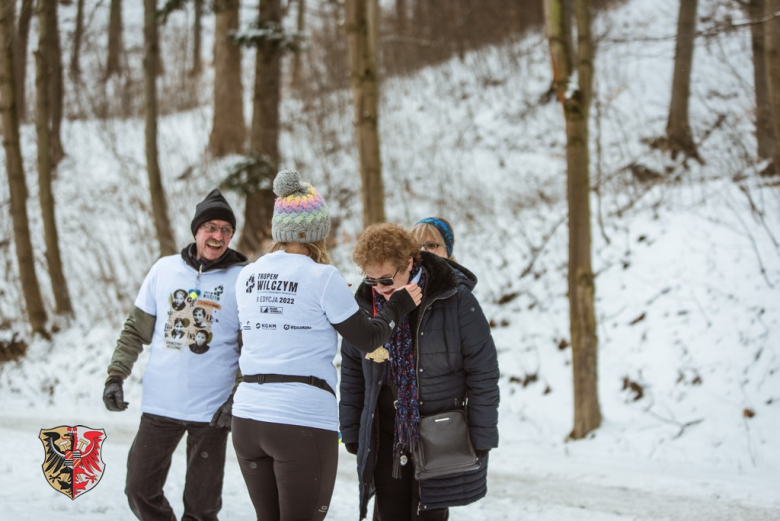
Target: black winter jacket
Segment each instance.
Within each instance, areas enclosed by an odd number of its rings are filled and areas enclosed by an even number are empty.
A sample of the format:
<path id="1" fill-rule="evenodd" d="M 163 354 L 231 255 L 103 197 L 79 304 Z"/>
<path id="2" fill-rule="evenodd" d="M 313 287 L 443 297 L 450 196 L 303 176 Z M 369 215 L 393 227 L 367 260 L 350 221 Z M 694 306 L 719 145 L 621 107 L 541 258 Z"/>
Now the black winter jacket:
<path id="1" fill-rule="evenodd" d="M 498 446 L 499 370 L 496 351 L 487 320 L 471 290 L 476 284 L 476 277 L 461 265 L 426 252 L 420 252 L 427 280 L 415 331 L 415 366 L 417 371 L 420 414 L 428 415 L 456 408 L 467 395 L 470 434 L 475 450 L 490 450 Z M 376 463 L 378 437 L 377 424 L 378 416 L 377 405 L 385 364 L 365 359 L 365 355 L 343 340 L 339 414 L 343 443 L 359 443 L 357 456 L 360 485 L 360 519 L 366 518 L 368 501 L 375 493 L 373 476 Z M 420 482 L 421 510 L 467 505 L 485 496 L 487 489 L 487 457 L 479 470 Z M 360 307 L 370 314 L 373 308 L 371 288 L 361 283 L 357 290 L 356 298 Z"/>

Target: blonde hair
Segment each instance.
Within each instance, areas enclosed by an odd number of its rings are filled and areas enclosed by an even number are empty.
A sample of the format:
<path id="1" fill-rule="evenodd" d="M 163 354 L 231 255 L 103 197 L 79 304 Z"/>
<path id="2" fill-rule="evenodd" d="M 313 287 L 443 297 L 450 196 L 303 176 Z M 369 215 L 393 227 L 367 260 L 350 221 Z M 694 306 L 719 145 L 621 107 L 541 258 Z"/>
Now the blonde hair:
<path id="1" fill-rule="evenodd" d="M 400 269 L 405 268 L 411 256 L 416 262 L 421 259 L 418 245 L 411 233 L 399 225 L 391 223 L 382 223 L 369 226 L 360 236 L 356 245 L 353 255 L 354 262 L 362 269 L 388 262 L 396 268 Z"/>
<path id="2" fill-rule="evenodd" d="M 299 243 L 277 242 L 275 241 L 271 242 L 267 248 L 266 253 L 272 253 L 280 250 L 284 250 L 288 244 L 300 244 L 306 247 L 308 251 L 308 256 L 317 263 L 324 264 L 331 264 L 325 239 L 308 243 Z"/>
<path id="3" fill-rule="evenodd" d="M 426 238 L 430 237 L 443 248 L 445 253 L 447 253 L 446 242 L 440 231 L 432 224 L 428 223 L 419 223 L 412 228 L 411 233 L 414 238 L 419 244 L 423 244 Z M 455 255 L 444 256 L 451 260 L 455 261 Z"/>

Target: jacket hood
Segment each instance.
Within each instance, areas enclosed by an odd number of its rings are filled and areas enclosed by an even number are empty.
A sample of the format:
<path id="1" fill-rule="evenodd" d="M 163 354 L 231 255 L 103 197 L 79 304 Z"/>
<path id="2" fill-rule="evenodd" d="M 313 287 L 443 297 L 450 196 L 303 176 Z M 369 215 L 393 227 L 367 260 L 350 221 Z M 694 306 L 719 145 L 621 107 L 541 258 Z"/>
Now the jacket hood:
<path id="1" fill-rule="evenodd" d="M 427 277 L 426 288 L 426 296 L 434 296 L 455 289 L 461 284 L 471 290 L 476 286 L 477 280 L 476 276 L 466 268 L 455 262 L 438 256 L 429 252 L 421 251 L 422 265 L 426 272 Z M 361 282 L 356 291 L 356 297 L 359 303 L 372 306 L 372 288 Z"/>
<path id="2" fill-rule="evenodd" d="M 455 274 L 459 284 L 467 287 L 472 292 L 478 281 L 477 277 L 469 270 L 453 260 L 448 259 L 444 259 L 450 266 Z"/>
<path id="3" fill-rule="evenodd" d="M 226 269 L 235 265 L 246 265 L 248 260 L 246 256 L 241 253 L 229 248 L 226 251 L 220 258 L 210 262 L 206 262 L 201 259 L 197 259 L 197 247 L 195 243 L 191 243 L 181 251 L 181 255 L 186 264 L 192 267 L 197 271 L 204 272 L 220 269 Z"/>

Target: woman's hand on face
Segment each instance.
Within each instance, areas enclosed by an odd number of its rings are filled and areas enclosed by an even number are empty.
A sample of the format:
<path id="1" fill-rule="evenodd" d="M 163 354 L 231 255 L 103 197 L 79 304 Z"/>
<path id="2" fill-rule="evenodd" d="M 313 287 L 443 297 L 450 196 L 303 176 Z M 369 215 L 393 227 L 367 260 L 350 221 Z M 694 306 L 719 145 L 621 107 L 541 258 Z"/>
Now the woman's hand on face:
<path id="1" fill-rule="evenodd" d="M 415 283 L 411 283 L 400 288 L 406 290 L 412 298 L 417 307 L 421 302 L 422 296 L 422 292 L 419 286 Z"/>

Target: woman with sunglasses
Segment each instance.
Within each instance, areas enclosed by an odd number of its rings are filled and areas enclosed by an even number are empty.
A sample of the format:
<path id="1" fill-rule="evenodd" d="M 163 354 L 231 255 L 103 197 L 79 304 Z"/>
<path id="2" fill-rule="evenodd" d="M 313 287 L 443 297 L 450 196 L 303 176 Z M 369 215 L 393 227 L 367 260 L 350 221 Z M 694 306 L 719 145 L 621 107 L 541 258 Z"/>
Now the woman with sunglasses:
<path id="1" fill-rule="evenodd" d="M 241 271 L 236 283 L 239 320 L 242 325 L 243 346 L 239 360 L 243 380 L 235 394 L 233 406 L 232 438 L 240 467 L 258 519 L 279 520 L 323 520 L 327 514 L 335 482 L 338 457 L 338 407 L 334 390 L 337 383 L 337 373 L 333 363 L 338 347 L 338 333 L 358 349 L 368 353 L 386 341 L 397 323 L 421 302 L 421 289 L 415 284 L 402 285 L 379 314 L 372 318 L 360 311 L 346 282 L 335 267 L 330 265 L 325 240 L 330 228 L 330 218 L 325 202 L 309 183 L 301 183 L 298 172 L 282 171 L 272 183 L 276 196 L 271 226 L 273 242 L 267 253 Z"/>
<path id="2" fill-rule="evenodd" d="M 458 277 L 449 261 L 427 251 L 421 251 L 417 239 L 399 225 L 387 223 L 369 226 L 358 240 L 353 258 L 366 276 L 355 295 L 361 308 L 370 315 L 381 313 L 399 290 L 409 283 L 417 283 L 423 291 L 422 303 L 399 323 L 390 339 L 367 356 L 346 339 L 342 342 L 342 374 L 339 413 L 342 438 L 348 451 L 357 455 L 360 484 L 360 519 L 366 518 L 369 498 L 375 494 L 373 519 L 382 521 L 448 520 L 448 507 L 465 505 L 485 497 L 488 451 L 498 445 L 499 370 L 496 351 L 487 321 L 472 291 L 477 279 L 472 275 Z M 421 481 L 415 481 L 411 450 L 419 435 L 420 416 L 451 410 L 465 402 L 467 406 L 471 441 L 480 459 L 481 467 L 474 471 Z"/>

